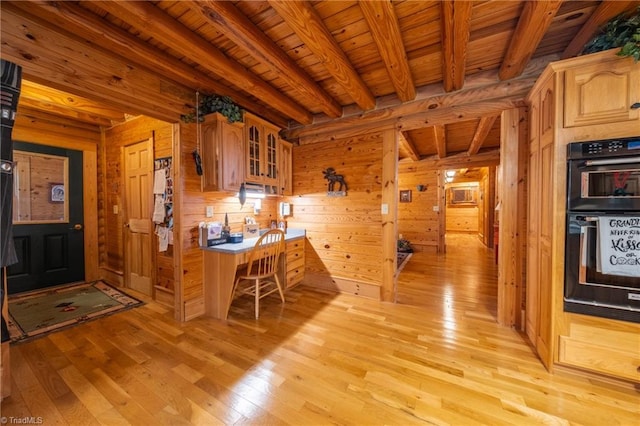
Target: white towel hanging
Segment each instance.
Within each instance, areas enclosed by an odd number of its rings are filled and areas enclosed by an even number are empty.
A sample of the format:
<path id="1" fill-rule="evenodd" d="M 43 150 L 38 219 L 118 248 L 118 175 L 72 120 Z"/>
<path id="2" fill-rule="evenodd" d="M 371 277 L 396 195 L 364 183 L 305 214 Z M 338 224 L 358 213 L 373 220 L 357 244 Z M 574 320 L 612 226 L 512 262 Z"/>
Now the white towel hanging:
<path id="1" fill-rule="evenodd" d="M 598 254 L 597 258 L 598 270 L 603 274 L 636 277 L 640 277 L 640 216 L 606 216 L 599 219 L 598 224 Z"/>

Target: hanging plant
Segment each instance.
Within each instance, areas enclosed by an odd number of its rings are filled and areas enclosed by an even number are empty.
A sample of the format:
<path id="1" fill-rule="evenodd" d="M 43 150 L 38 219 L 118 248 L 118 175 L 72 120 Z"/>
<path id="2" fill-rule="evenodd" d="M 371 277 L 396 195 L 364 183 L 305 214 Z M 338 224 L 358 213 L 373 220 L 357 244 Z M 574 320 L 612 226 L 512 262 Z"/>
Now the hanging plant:
<path id="1" fill-rule="evenodd" d="M 217 112 L 226 117 L 229 123 L 238 122 L 243 122 L 243 110 L 233 101 L 231 97 L 212 94 L 214 95 L 204 95 L 200 98 L 199 113 L 198 121 L 203 122 L 206 115 Z M 196 112 L 195 110 L 194 112 L 187 114 L 181 116 L 181 120 L 186 123 L 196 122 Z"/>
<path id="2" fill-rule="evenodd" d="M 612 19 L 603 27 L 599 34 L 594 37 L 590 42 L 585 45 L 582 54 L 593 53 L 619 47 L 621 48 L 617 55 L 633 57 L 637 63 L 640 59 L 640 7 L 638 7 L 634 13 L 623 13 Z"/>

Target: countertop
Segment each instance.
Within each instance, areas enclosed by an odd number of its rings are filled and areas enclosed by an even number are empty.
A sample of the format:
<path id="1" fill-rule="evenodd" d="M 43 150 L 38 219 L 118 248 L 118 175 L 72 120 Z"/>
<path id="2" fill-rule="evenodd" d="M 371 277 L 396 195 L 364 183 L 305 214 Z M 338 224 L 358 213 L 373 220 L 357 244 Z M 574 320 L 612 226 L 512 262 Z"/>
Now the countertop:
<path id="1" fill-rule="evenodd" d="M 240 243 L 228 243 L 207 247 L 200 247 L 204 250 L 222 253 L 236 254 L 248 251 L 252 249 L 257 241 L 258 237 L 245 239 Z M 307 232 L 303 229 L 287 228 L 285 235 L 285 241 L 289 241 L 305 237 Z"/>

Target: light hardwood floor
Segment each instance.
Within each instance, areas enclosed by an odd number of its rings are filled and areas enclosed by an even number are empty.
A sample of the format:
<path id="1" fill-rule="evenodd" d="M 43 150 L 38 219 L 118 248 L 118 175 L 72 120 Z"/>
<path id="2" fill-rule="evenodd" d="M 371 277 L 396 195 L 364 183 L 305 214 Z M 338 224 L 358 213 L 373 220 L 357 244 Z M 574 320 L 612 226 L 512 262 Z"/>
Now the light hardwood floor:
<path id="1" fill-rule="evenodd" d="M 289 291 L 284 307 L 275 296 L 261 303 L 261 319 L 254 321 L 250 299 L 235 301 L 228 322 L 200 318 L 184 324 L 175 323 L 166 307 L 153 303 L 12 347 L 13 396 L 2 402 L 1 413 L 8 423 L 31 415 L 47 424 L 133 424 L 137 425 L 176 424 L 407 425 L 411 424 L 462 425 L 580 424 L 585 425 L 639 425 L 640 395 L 632 384 L 618 384 L 562 370 L 552 375 L 545 370 L 519 332 L 495 324 L 496 270 L 491 252 L 468 240 L 466 245 L 450 245 L 446 255 L 415 253 L 400 275 L 398 304 L 382 303 L 347 295 L 337 295 L 302 287 Z"/>

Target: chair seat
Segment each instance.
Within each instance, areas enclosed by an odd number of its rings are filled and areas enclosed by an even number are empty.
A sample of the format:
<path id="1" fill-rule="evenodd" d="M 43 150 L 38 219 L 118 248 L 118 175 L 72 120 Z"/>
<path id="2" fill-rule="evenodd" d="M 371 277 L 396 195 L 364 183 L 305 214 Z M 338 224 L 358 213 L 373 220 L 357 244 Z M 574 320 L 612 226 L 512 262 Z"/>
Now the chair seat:
<path id="1" fill-rule="evenodd" d="M 278 291 L 282 302 L 285 303 L 283 288 L 278 277 L 278 271 L 285 245 L 284 240 L 285 236 L 283 230 L 275 229 L 267 232 L 258 239 L 254 247 L 248 256 L 248 261 L 246 266 L 238 270 L 230 298 L 228 306 L 230 306 L 236 295 L 250 295 L 254 298 L 255 304 L 255 318 L 259 319 L 259 303 L 261 299 Z M 225 319 L 228 315 L 228 310 L 225 317 Z"/>

